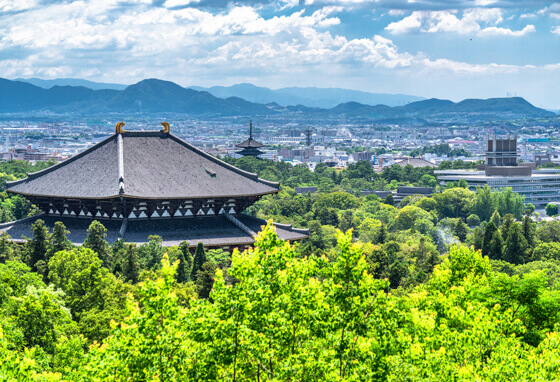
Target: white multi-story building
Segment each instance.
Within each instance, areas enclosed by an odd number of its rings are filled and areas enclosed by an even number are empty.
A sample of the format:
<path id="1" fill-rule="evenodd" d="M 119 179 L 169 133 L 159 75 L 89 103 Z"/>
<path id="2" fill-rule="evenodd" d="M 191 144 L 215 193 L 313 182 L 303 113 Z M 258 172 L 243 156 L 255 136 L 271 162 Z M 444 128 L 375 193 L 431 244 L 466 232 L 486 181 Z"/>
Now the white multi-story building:
<path id="1" fill-rule="evenodd" d="M 444 185 L 450 182 L 456 182 L 464 179 L 471 190 L 487 185 L 493 189 L 511 187 L 512 191 L 521 195 L 525 196 L 525 203 L 531 203 L 538 208 L 543 208 L 550 203 L 560 203 L 560 169 L 546 169 L 536 170 L 535 163 L 517 163 L 516 158 L 517 154 L 516 147 L 518 137 L 499 139 L 494 135 L 491 139 L 487 137 L 486 168 L 477 171 L 465 170 L 438 170 L 434 171 L 440 183 Z"/>

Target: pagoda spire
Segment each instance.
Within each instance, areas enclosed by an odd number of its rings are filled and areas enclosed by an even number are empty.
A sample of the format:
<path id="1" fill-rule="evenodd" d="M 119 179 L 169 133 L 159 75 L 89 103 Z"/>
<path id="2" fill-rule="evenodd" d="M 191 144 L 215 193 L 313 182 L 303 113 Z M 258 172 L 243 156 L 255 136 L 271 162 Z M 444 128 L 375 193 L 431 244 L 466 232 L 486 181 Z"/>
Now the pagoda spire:
<path id="1" fill-rule="evenodd" d="M 253 139 L 252 136 L 252 117 L 250 120 L 250 134 L 249 139 Z"/>

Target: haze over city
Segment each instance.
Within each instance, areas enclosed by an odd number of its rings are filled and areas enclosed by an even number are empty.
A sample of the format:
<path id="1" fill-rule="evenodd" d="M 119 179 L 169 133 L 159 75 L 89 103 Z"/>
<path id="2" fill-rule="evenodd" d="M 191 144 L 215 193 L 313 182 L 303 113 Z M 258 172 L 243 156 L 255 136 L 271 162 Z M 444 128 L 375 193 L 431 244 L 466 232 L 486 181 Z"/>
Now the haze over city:
<path id="1" fill-rule="evenodd" d="M 521 96 L 538 107 L 560 109 L 555 85 L 560 79 L 560 50 L 556 48 L 560 41 L 560 5 L 549 1 L 405 1 L 285 0 L 281 1 L 175 0 L 160 1 L 135 0 L 71 1 L 7 0 L 0 3 L 0 72 L 4 78 L 81 78 L 95 81 L 130 84 L 146 78 L 159 78 L 187 86 L 231 85 L 244 82 L 275 88 L 290 86 L 339 87 L 381 93 L 397 93 L 451 99 Z"/>

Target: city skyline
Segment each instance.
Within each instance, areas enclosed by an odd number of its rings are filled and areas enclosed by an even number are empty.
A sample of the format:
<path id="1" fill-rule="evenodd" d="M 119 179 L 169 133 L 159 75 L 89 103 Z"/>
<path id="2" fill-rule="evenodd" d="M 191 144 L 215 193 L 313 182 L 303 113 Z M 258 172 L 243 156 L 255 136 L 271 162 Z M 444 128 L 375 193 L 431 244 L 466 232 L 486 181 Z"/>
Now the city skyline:
<path id="1" fill-rule="evenodd" d="M 560 109 L 560 102 L 552 85 L 560 79 L 560 50 L 556 49 L 560 41 L 560 4 L 543 1 L 503 1 L 483 0 L 469 1 L 329 0 L 242 1 L 233 3 L 226 0 L 104 1 L 27 1 L 6 1 L 0 4 L 0 73 L 6 78 L 82 78 L 94 81 L 131 84 L 144 78 L 156 77 L 187 86 L 230 85 L 243 82 L 274 88 L 293 86 L 339 87 L 381 93 L 398 93 L 451 99 L 504 97 L 510 95 L 522 96 L 540 108 Z"/>

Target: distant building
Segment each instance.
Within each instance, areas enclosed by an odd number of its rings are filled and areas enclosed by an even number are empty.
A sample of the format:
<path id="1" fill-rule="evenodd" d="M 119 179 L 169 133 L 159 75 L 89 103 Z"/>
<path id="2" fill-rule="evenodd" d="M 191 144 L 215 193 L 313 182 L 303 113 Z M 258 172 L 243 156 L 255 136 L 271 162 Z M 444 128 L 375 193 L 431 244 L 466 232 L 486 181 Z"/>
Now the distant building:
<path id="1" fill-rule="evenodd" d="M 538 208 L 543 208 L 549 203 L 560 203 L 560 170 L 551 169 L 543 170 L 536 170 L 535 163 L 517 163 L 517 136 L 502 138 L 497 138 L 495 134 L 491 137 L 487 135 L 486 144 L 486 165 L 478 171 L 460 170 L 438 170 L 434 171 L 439 182 L 444 185 L 450 182 L 457 182 L 464 178 L 471 190 L 487 185 L 493 189 L 511 187 L 513 192 L 525 196 L 525 203 L 531 203 Z"/>
<path id="2" fill-rule="evenodd" d="M 252 134 L 252 119 L 250 122 L 250 133 L 249 138 L 245 141 L 241 143 L 236 145 L 236 147 L 242 149 L 236 153 L 245 156 L 250 156 L 257 157 L 265 152 L 258 150 L 264 146 L 263 144 L 253 139 Z"/>
<path id="3" fill-rule="evenodd" d="M 395 164 L 404 167 L 407 165 L 411 165 L 416 168 L 423 167 L 438 167 L 435 164 L 424 159 L 420 158 L 408 158 L 395 162 Z"/>

